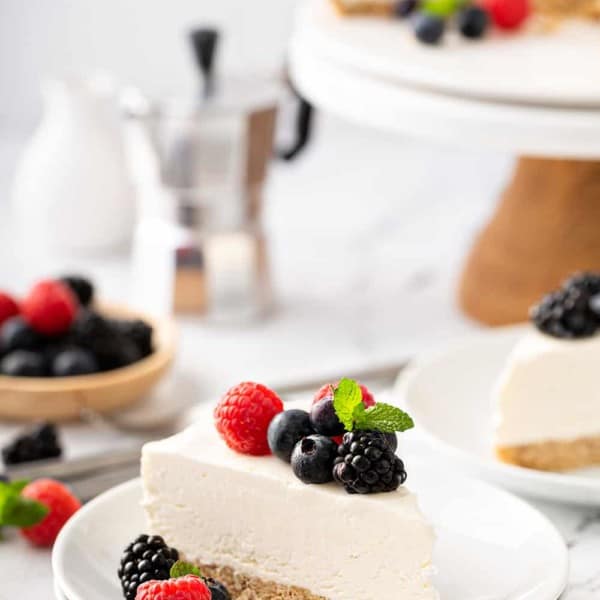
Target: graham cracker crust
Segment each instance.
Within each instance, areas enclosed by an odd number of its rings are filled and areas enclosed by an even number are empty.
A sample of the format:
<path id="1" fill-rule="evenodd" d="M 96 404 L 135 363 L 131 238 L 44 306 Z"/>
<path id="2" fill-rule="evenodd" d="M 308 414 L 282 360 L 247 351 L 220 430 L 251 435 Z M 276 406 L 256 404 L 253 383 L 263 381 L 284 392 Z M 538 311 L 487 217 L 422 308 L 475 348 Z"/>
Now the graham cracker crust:
<path id="1" fill-rule="evenodd" d="M 572 441 L 554 441 L 516 446 L 505 446 L 496 448 L 497 457 L 504 462 L 528 468 L 545 471 L 561 471 L 575 469 L 600 464 L 600 436 L 582 438 Z"/>
<path id="2" fill-rule="evenodd" d="M 231 568 L 214 565 L 199 565 L 200 572 L 206 577 L 211 577 L 223 583 L 229 591 L 233 600 L 327 600 L 322 596 L 317 596 L 301 588 L 286 586 L 237 573 Z"/>
<path id="3" fill-rule="evenodd" d="M 393 4 L 391 1 L 387 4 L 383 4 L 376 2 L 370 2 L 369 0 L 365 0 L 356 3 L 348 4 L 342 0 L 331 0 L 338 11 L 338 12 L 344 15 L 363 15 L 386 16 L 391 16 L 393 9 Z"/>

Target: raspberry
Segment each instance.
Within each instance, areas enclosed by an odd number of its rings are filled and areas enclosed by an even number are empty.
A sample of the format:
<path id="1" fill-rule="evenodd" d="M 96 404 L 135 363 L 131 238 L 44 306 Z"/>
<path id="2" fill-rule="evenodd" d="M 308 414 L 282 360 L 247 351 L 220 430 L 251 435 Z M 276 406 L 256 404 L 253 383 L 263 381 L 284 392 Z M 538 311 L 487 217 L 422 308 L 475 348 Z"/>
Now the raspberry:
<path id="1" fill-rule="evenodd" d="M 530 0 L 484 0 L 483 5 L 490 14 L 495 24 L 502 29 L 515 29 L 522 25 L 531 13 L 531 4 Z"/>
<path id="2" fill-rule="evenodd" d="M 260 384 L 249 382 L 244 382 L 230 389 L 223 397 L 217 405 L 214 412 L 214 416 L 217 429 L 229 447 L 242 454 L 259 455 L 266 455 L 271 453 L 268 445 L 267 436 L 268 427 L 274 416 L 283 411 L 283 404 L 280 398 L 270 389 Z"/>
<path id="3" fill-rule="evenodd" d="M 21 529 L 21 534 L 34 544 L 40 546 L 52 546 L 61 529 L 69 519 L 81 506 L 79 500 L 63 485 L 56 481 L 48 479 L 40 479 L 29 484 L 22 490 L 22 496 L 39 502 L 48 508 L 49 512 L 41 522 L 33 526 Z"/>
<path id="4" fill-rule="evenodd" d="M 51 336 L 62 334 L 68 330 L 75 318 L 78 306 L 77 299 L 68 287 L 63 283 L 52 280 L 45 280 L 38 283 L 24 300 L 22 306 L 23 316 L 30 326 L 40 334 Z"/>
<path id="5" fill-rule="evenodd" d="M 0 291 L 0 326 L 7 320 L 12 317 L 18 315 L 20 311 L 17 303 L 12 297 L 5 293 Z"/>
<path id="6" fill-rule="evenodd" d="M 326 384 L 319 389 L 316 393 L 313 399 L 312 406 L 327 396 L 333 397 L 335 387 L 337 386 L 337 381 L 336 384 Z M 365 385 L 359 384 L 362 393 L 362 397 L 363 403 L 367 408 L 373 406 L 375 403 L 374 397 Z"/>
<path id="7" fill-rule="evenodd" d="M 204 581 L 199 577 L 195 575 L 186 575 L 186 576 L 174 579 L 170 579 L 165 581 L 149 581 L 141 585 L 138 590 L 134 600 L 165 600 L 170 598 L 180 600 L 211 600 L 211 591 Z"/>

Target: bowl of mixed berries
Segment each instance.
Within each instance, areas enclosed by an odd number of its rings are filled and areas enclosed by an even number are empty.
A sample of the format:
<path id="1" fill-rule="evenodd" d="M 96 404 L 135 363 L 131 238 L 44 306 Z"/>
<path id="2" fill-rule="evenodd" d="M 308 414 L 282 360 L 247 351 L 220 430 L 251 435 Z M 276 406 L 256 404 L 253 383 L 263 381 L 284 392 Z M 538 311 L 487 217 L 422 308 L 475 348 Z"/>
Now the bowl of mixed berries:
<path id="1" fill-rule="evenodd" d="M 0 419 L 41 419 L 64 420 L 78 418 L 83 409 L 105 412 L 127 407 L 139 400 L 156 384 L 169 368 L 174 355 L 174 333 L 172 323 L 167 320 L 158 320 L 132 311 L 122 306 L 100 303 L 96 299 L 93 283 L 82 276 L 67 276 L 57 279 L 40 280 L 23 298 L 18 299 L 9 293 L 0 290 Z"/>

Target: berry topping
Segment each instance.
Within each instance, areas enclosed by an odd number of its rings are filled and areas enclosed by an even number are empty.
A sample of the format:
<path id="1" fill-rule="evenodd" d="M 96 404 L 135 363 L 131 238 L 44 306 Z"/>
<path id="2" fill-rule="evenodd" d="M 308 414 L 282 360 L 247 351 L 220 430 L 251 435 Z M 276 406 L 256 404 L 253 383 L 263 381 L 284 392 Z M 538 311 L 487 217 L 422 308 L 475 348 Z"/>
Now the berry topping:
<path id="1" fill-rule="evenodd" d="M 310 484 L 320 484 L 332 481 L 333 477 L 332 469 L 334 461 L 336 457 L 337 446 L 330 438 L 322 435 L 311 435 L 304 438 L 296 444 L 291 457 L 291 463 L 293 471 L 298 478 L 305 483 Z"/>
<path id="2" fill-rule="evenodd" d="M 19 307 L 16 301 L 9 295 L 1 291 L 0 292 L 0 326 L 6 321 L 10 318 L 15 316 L 19 314 Z"/>
<path id="3" fill-rule="evenodd" d="M 135 600 L 139 585 L 150 581 L 167 580 L 170 576 L 170 570 L 179 558 L 179 554 L 177 550 L 168 546 L 160 536 L 149 536 L 144 534 L 139 536 L 125 548 L 120 564 L 118 574 L 126 600 Z"/>
<path id="4" fill-rule="evenodd" d="M 78 348 L 61 351 L 56 355 L 52 363 L 52 374 L 57 377 L 75 376 L 91 374 L 99 371 L 99 366 L 93 354 L 86 350 Z"/>
<path id="5" fill-rule="evenodd" d="M 218 431 L 229 447 L 235 451 L 243 454 L 258 455 L 270 454 L 267 436 L 267 430 L 272 419 L 279 413 L 283 411 L 283 403 L 276 393 L 261 384 L 249 382 L 244 382 L 230 389 L 223 397 L 217 405 L 214 412 L 215 423 Z"/>
<path id="6" fill-rule="evenodd" d="M 35 545 L 42 546 L 51 546 L 54 542 L 60 531 L 69 518 L 82 506 L 79 500 L 62 484 L 56 481 L 48 479 L 41 479 L 27 485 L 21 493 L 23 498 L 36 501 L 45 506 L 48 512 L 39 523 L 21 529 L 22 535 Z"/>
<path id="7" fill-rule="evenodd" d="M 490 19 L 487 11 L 481 7 L 476 5 L 472 5 L 465 8 L 458 13 L 457 22 L 458 28 L 462 35 L 467 38 L 474 39 L 481 38 L 485 33 L 488 28 Z"/>
<path id="8" fill-rule="evenodd" d="M 559 338 L 582 338 L 594 335 L 600 326 L 600 275 L 588 273 L 582 273 L 574 276 L 564 282 L 562 288 L 545 296 L 539 304 L 532 308 L 530 315 L 531 319 L 538 329 L 544 333 Z"/>
<path id="9" fill-rule="evenodd" d="M 438 44 L 441 40 L 445 31 L 446 23 L 443 17 L 434 14 L 422 13 L 417 15 L 414 22 L 414 29 L 416 37 L 422 42 L 426 44 L 433 45 Z"/>
<path id="10" fill-rule="evenodd" d="M 491 15 L 492 19 L 497 26 L 504 29 L 515 29 L 521 26 L 531 13 L 531 4 L 530 0 L 483 0 L 483 5 Z"/>
<path id="11" fill-rule="evenodd" d="M 62 451 L 55 426 L 49 423 L 43 423 L 32 430 L 18 437 L 2 449 L 2 457 L 5 464 L 9 465 L 61 457 Z"/>
<path id="12" fill-rule="evenodd" d="M 41 345 L 41 337 L 26 323 L 22 317 L 17 316 L 11 318 L 4 322 L 0 329 L 0 353 L 8 353 L 14 350 L 34 350 Z"/>
<path id="13" fill-rule="evenodd" d="M 153 353 L 153 327 L 141 319 L 136 320 L 116 320 L 112 321 L 113 328 L 121 335 L 128 339 L 135 344 L 142 358 L 143 358 Z"/>
<path id="14" fill-rule="evenodd" d="M 345 429 L 335 412 L 333 399 L 331 396 L 327 396 L 311 407 L 310 418 L 311 423 L 316 432 L 328 436 L 338 436 L 344 433 Z"/>
<path id="15" fill-rule="evenodd" d="M 312 402 L 313 405 L 325 397 L 330 397 L 333 399 L 335 391 L 339 384 L 339 381 L 334 384 L 329 383 L 322 386 L 315 395 Z M 363 403 L 367 408 L 373 406 L 375 402 L 373 395 L 365 385 L 359 384 Z"/>
<path id="16" fill-rule="evenodd" d="M 26 350 L 15 350 L 4 357 L 0 362 L 0 373 L 3 375 L 17 377 L 43 377 L 47 374 L 46 361 L 43 354 Z"/>
<path id="17" fill-rule="evenodd" d="M 272 420 L 268 428 L 267 435 L 269 447 L 272 453 L 286 462 L 290 462 L 293 449 L 300 440 L 305 437 L 315 433 L 308 413 L 302 410 L 294 409 L 284 411 L 276 415 Z"/>
<path id="18" fill-rule="evenodd" d="M 338 447 L 333 469 L 333 475 L 336 481 L 342 484 L 349 493 L 367 494 L 394 491 L 405 482 L 407 476 L 402 460 L 396 456 L 385 435 L 379 432 L 369 431 L 354 431 L 344 434 L 343 443 Z"/>
<path id="19" fill-rule="evenodd" d="M 58 335 L 67 331 L 75 318 L 78 306 L 77 299 L 69 287 L 59 281 L 45 280 L 38 283 L 24 300 L 22 304 L 22 313 L 25 319 L 34 330 L 41 334 L 50 336 Z"/>
<path id="20" fill-rule="evenodd" d="M 92 302 L 94 297 L 94 288 L 92 283 L 86 278 L 75 275 L 69 275 L 61 278 L 60 281 L 69 287 L 79 302 L 80 306 L 85 307 L 89 306 Z"/>
<path id="21" fill-rule="evenodd" d="M 196 575 L 186 575 L 186 576 L 165 581 L 148 581 L 140 586 L 134 599 L 137 600 L 165 600 L 169 599 L 178 600 L 211 600 L 211 592 L 208 586 L 201 578 Z"/>
<path id="22" fill-rule="evenodd" d="M 212 578 L 205 578 L 204 580 L 209 589 L 211 593 L 211 600 L 231 600 L 231 596 L 229 592 L 225 586 L 220 582 Z"/>
<path id="23" fill-rule="evenodd" d="M 412 14 L 416 9 L 418 5 L 418 0 L 399 0 L 395 3 L 393 12 L 395 16 L 401 18 L 405 18 Z"/>

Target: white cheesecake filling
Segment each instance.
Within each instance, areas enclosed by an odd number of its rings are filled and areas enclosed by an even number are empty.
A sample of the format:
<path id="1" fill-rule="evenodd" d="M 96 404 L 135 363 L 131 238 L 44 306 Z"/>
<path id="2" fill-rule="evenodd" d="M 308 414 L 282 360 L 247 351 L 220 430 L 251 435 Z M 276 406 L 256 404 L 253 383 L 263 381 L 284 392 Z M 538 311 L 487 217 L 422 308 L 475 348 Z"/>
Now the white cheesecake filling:
<path id="1" fill-rule="evenodd" d="M 512 446 L 551 441 L 571 441 L 579 438 L 600 436 L 600 336 L 576 340 L 562 340 L 541 333 L 533 328 L 520 340 L 512 352 L 497 385 L 493 399 L 495 406 L 495 441 L 498 446 Z"/>
<path id="2" fill-rule="evenodd" d="M 305 485 L 294 476 L 290 466 L 273 457 L 248 457 L 229 450 L 210 426 L 198 424 L 169 439 L 144 446 L 142 462 L 145 508 L 151 532 L 160 534 L 193 562 L 215 563 L 264 580 L 302 588 L 332 600 L 437 600 L 439 596 L 429 582 L 434 534 L 419 510 L 415 496 L 405 488 L 392 493 L 366 496 L 350 495 L 335 484 Z"/>

